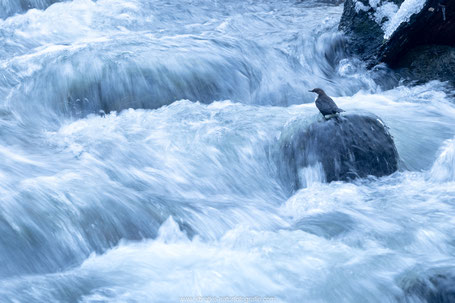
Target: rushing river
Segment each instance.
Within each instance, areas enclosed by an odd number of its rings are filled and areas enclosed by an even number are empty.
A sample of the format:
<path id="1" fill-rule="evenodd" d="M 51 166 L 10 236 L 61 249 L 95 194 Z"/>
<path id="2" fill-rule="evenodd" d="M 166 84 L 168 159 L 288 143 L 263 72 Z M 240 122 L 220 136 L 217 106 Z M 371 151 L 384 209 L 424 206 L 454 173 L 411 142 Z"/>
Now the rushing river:
<path id="1" fill-rule="evenodd" d="M 435 81 L 417 86 L 402 81 L 381 65 L 371 71 L 345 53 L 343 36 L 336 30 L 344 6 L 329 1 L 241 0 L 76 0 L 67 2 L 2 0 L 0 8 L 0 88 L 0 302 L 183 302 L 191 296 L 259 296 L 273 302 L 428 302 L 432 287 L 453 288 L 455 269 L 455 90 L 446 83 Z M 400 170 L 391 176 L 326 184 L 319 168 L 309 168 L 304 175 L 306 187 L 292 193 L 279 176 L 279 144 L 281 133 L 295 123 L 316 121 L 319 117 L 310 88 L 323 87 L 345 111 L 369 111 L 381 117 L 390 128 L 400 155 Z"/>

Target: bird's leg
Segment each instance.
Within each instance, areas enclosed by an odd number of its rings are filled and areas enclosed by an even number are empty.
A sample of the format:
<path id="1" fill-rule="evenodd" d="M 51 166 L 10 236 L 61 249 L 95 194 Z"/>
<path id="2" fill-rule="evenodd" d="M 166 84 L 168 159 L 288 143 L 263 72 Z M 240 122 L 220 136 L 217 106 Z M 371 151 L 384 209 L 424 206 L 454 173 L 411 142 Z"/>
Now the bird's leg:
<path id="1" fill-rule="evenodd" d="M 336 117 L 339 115 L 336 113 L 334 114 L 323 115 L 325 120 L 329 120 L 334 117 Z"/>

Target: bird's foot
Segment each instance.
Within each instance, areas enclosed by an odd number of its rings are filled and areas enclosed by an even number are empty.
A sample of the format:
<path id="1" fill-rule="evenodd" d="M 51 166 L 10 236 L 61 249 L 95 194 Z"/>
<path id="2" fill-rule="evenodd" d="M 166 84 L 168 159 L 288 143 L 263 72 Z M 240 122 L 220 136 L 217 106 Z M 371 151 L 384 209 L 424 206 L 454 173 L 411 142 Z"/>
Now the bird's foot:
<path id="1" fill-rule="evenodd" d="M 336 117 L 340 114 L 337 113 L 335 114 L 323 115 L 323 116 L 325 120 L 330 120 L 331 118 Z"/>

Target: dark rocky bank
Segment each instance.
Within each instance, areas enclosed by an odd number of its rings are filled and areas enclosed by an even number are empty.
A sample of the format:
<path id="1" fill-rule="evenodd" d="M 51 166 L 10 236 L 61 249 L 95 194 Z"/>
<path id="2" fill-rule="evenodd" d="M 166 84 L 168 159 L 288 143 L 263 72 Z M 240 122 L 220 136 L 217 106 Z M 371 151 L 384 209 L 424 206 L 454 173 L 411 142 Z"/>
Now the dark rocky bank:
<path id="1" fill-rule="evenodd" d="M 439 0 L 427 0 L 423 8 L 418 13 L 411 15 L 409 21 L 401 23 L 395 31 L 387 39 L 381 25 L 388 21 L 385 17 L 378 25 L 374 17 L 375 9 L 369 6 L 369 0 L 346 0 L 343 13 L 339 27 L 347 36 L 347 49 L 354 55 L 358 56 L 372 67 L 382 62 L 409 78 L 423 82 L 434 80 L 449 81 L 455 85 L 455 1 Z M 399 6 L 405 1 L 401 0 L 388 0 Z M 358 10 L 359 3 L 363 4 L 364 10 Z M 380 0 L 378 6 L 382 5 L 386 1 Z"/>

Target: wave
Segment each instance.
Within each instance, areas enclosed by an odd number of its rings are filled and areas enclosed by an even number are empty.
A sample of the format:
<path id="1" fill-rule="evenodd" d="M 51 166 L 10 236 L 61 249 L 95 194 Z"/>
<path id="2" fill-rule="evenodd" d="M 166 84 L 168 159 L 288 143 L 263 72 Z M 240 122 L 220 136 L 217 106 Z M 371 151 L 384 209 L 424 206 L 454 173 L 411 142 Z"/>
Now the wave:
<path id="1" fill-rule="evenodd" d="M 438 157 L 431 169 L 430 174 L 431 179 L 441 182 L 446 182 L 455 181 L 455 139 L 446 140 L 440 150 L 439 156 Z"/>
<path id="2" fill-rule="evenodd" d="M 22 13 L 26 12 L 27 10 L 35 8 L 36 9 L 45 9 L 54 3 L 61 1 L 57 0 L 2 0 L 0 3 L 0 19 L 4 19 L 15 14 Z"/>

